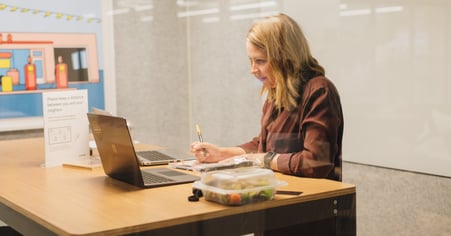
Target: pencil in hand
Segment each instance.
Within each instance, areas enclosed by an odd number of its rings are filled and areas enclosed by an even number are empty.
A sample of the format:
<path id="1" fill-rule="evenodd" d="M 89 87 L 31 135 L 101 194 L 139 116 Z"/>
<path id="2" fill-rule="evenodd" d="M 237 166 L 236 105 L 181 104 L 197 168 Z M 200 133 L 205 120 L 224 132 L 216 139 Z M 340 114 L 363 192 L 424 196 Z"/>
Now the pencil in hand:
<path id="1" fill-rule="evenodd" d="M 196 126 L 196 129 L 199 141 L 200 142 L 201 142 L 202 144 L 203 140 L 200 128 L 198 124 L 194 125 Z M 202 150 L 202 153 L 205 158 L 206 155 L 206 151 L 204 147 Z"/>

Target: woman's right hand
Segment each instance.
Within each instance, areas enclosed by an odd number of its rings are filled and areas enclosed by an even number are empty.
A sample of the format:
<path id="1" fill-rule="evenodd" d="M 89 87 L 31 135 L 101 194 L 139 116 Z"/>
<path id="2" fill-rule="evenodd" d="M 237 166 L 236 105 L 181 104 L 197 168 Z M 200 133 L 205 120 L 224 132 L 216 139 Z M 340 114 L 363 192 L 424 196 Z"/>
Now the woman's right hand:
<path id="1" fill-rule="evenodd" d="M 220 148 L 213 144 L 205 142 L 198 142 L 198 141 L 191 144 L 191 151 L 195 156 L 199 162 L 204 163 L 212 163 L 220 161 L 226 158 L 227 157 L 222 157 L 221 154 Z"/>

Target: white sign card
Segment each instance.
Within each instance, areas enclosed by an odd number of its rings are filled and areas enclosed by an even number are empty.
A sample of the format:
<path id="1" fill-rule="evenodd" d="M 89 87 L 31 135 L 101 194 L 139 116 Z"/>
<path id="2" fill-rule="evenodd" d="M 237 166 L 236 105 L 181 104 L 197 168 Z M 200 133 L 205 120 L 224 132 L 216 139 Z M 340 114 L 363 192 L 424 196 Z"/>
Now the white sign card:
<path id="1" fill-rule="evenodd" d="M 84 158 L 89 156 L 89 125 L 86 114 L 88 111 L 88 97 L 87 90 L 69 90 L 61 91 L 47 92 L 43 93 L 43 113 L 44 127 L 45 149 L 45 167 L 51 167 L 61 165 L 66 162 L 75 161 L 80 158 Z"/>

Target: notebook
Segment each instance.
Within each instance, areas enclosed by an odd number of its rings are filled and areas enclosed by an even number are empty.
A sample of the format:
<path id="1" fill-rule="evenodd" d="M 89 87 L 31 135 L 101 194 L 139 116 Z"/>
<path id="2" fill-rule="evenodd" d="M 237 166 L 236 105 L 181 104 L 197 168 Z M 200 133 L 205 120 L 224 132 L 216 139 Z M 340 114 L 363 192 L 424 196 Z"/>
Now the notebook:
<path id="1" fill-rule="evenodd" d="M 102 114 L 87 113 L 89 122 L 96 144 L 105 174 L 112 178 L 140 187 L 144 188 L 164 186 L 192 182 L 199 180 L 198 176 L 185 173 L 175 170 L 163 167 L 153 168 L 147 168 L 141 169 L 139 160 L 134 148 L 127 124 L 126 119 L 120 117 Z"/>

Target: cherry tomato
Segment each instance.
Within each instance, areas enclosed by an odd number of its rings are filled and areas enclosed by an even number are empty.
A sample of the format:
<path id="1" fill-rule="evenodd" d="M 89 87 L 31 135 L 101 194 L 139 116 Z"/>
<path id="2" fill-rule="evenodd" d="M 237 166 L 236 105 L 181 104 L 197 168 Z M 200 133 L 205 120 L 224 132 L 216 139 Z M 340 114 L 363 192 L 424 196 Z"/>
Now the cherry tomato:
<path id="1" fill-rule="evenodd" d="M 236 193 L 233 193 L 229 195 L 229 203 L 232 204 L 239 204 L 241 202 L 241 198 L 240 194 Z"/>

